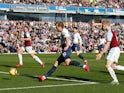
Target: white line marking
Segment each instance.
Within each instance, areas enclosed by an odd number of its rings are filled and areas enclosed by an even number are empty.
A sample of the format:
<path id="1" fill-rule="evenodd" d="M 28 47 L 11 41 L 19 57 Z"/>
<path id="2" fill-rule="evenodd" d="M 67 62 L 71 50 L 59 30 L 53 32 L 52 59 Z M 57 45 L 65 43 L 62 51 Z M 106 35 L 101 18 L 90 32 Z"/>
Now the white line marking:
<path id="1" fill-rule="evenodd" d="M 24 89 L 22 90 L 27 89 L 42 88 L 46 88 L 50 87 L 48 88 L 53 87 L 58 87 L 71 86 L 77 86 L 91 84 L 98 84 L 98 82 L 82 81 L 83 80 L 71 80 L 62 78 L 58 78 L 50 77 L 47 79 L 51 79 L 60 80 L 74 82 L 79 82 L 75 84 L 64 84 L 54 85 L 50 85 L 36 86 L 31 86 L 27 87 L 29 86 L 25 87 L 21 87 L 11 88 L 0 88 L 0 91 L 5 90 L 21 90 Z M 9 74 L 9 72 L 6 72 L 0 71 L 0 73 L 7 74 Z"/>
<path id="2" fill-rule="evenodd" d="M 98 84 L 98 82 L 93 82 L 80 80 L 73 80 L 61 78 L 49 77 L 48 78 L 48 79 L 52 79 L 65 81 L 78 82 L 87 83 L 91 84 L 90 83 Z"/>
<path id="3" fill-rule="evenodd" d="M 0 73 L 7 74 L 9 74 L 9 72 L 6 72 L 0 71 Z"/>
<path id="4" fill-rule="evenodd" d="M 83 83 L 94 84 L 98 84 L 98 82 L 85 81 L 81 80 L 74 80 L 61 78 L 49 77 L 47 78 L 49 79 L 60 80 L 64 81 L 77 82 Z M 0 73 L 7 74 L 9 74 L 9 72 L 6 72 L 0 71 Z M 17 75 L 19 75 L 18 73 Z"/>
<path id="5" fill-rule="evenodd" d="M 89 83 L 79 83 L 75 84 L 65 84 L 53 85 L 49 85 L 37 86 L 23 87 L 9 88 L 0 88 L 0 91 L 5 90 L 17 90 L 28 89 L 41 88 L 46 88 L 50 87 L 48 88 L 53 87 L 59 87 L 72 86 L 76 86 L 88 84 Z"/>

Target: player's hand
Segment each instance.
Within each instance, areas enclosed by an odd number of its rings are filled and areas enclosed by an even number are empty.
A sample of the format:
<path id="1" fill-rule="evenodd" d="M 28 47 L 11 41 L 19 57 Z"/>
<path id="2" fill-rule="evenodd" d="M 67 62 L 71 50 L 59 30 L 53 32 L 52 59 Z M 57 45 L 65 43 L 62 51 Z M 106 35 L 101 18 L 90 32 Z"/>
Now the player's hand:
<path id="1" fill-rule="evenodd" d="M 60 54 L 60 49 L 59 49 L 55 52 L 58 54 Z"/>
<path id="2" fill-rule="evenodd" d="M 24 38 L 20 38 L 21 41 L 24 41 Z"/>
<path id="3" fill-rule="evenodd" d="M 81 46 L 83 45 L 80 45 L 80 49 L 81 51 L 83 47 Z"/>
<path id="4" fill-rule="evenodd" d="M 96 55 L 96 60 L 100 60 L 102 56 L 103 55 L 99 53 L 99 54 Z"/>
<path id="5" fill-rule="evenodd" d="M 65 52 L 68 48 L 69 47 L 64 47 Z"/>

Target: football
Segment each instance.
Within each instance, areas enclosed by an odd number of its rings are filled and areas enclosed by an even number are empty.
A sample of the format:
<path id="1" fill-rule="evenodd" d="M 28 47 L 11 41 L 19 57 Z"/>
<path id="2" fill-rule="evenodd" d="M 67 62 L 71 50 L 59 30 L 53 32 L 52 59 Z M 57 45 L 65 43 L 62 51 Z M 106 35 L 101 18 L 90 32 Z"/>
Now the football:
<path id="1" fill-rule="evenodd" d="M 17 75 L 17 69 L 15 68 L 10 68 L 9 73 L 11 73 L 9 74 L 13 76 Z"/>

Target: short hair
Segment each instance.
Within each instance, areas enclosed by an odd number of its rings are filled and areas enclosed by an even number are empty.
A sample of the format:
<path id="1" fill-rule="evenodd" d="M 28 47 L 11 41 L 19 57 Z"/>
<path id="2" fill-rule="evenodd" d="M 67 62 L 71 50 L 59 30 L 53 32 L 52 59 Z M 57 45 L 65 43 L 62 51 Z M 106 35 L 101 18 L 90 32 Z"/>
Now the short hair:
<path id="1" fill-rule="evenodd" d="M 56 22 L 55 25 L 59 25 L 57 26 L 64 28 L 64 26 L 63 22 Z"/>
<path id="2" fill-rule="evenodd" d="M 25 25 L 27 26 L 23 26 L 29 30 L 29 26 Z"/>
<path id="3" fill-rule="evenodd" d="M 102 25 L 109 25 L 110 27 L 110 21 L 108 20 L 103 20 L 102 23 Z"/>

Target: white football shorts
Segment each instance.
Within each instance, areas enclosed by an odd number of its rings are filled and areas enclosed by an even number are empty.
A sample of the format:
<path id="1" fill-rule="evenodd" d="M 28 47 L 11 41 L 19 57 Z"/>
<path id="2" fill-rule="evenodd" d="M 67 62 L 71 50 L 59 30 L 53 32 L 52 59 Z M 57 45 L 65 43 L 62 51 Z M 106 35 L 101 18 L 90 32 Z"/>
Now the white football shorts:
<path id="1" fill-rule="evenodd" d="M 24 51 L 25 51 L 25 48 L 23 46 L 18 49 L 20 49 Z"/>
<path id="2" fill-rule="evenodd" d="M 30 54 L 34 51 L 32 51 L 32 46 L 26 46 L 26 52 L 27 50 L 28 54 Z"/>
<path id="3" fill-rule="evenodd" d="M 118 63 L 118 60 L 120 56 L 120 48 L 118 47 L 113 47 L 115 48 L 111 48 L 107 56 L 107 60 L 113 62 Z"/>

